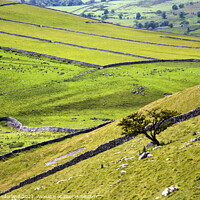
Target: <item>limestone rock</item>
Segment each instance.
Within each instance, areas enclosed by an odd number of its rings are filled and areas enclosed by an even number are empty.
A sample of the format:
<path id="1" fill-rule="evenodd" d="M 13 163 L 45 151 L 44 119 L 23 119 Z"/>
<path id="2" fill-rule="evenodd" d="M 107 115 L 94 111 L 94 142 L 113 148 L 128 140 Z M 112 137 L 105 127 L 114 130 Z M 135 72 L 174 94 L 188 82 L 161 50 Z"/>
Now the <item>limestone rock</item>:
<path id="1" fill-rule="evenodd" d="M 155 144 L 152 140 L 151 142 L 147 144 L 146 148 L 148 148 L 155 145 Z"/>
<path id="2" fill-rule="evenodd" d="M 200 140 L 200 136 L 194 139 L 189 140 L 192 142 L 194 142 Z"/>
<path id="3" fill-rule="evenodd" d="M 149 157 L 152 157 L 154 155 L 151 155 L 148 151 L 143 153 L 142 154 L 139 158 L 139 160 Z"/>
<path id="4" fill-rule="evenodd" d="M 121 175 L 126 174 L 126 172 L 127 171 L 123 170 L 121 171 Z"/>
<path id="5" fill-rule="evenodd" d="M 178 188 L 178 187 L 173 185 L 167 188 L 162 192 L 162 196 L 166 196 L 165 197 L 171 193 L 179 189 Z"/>

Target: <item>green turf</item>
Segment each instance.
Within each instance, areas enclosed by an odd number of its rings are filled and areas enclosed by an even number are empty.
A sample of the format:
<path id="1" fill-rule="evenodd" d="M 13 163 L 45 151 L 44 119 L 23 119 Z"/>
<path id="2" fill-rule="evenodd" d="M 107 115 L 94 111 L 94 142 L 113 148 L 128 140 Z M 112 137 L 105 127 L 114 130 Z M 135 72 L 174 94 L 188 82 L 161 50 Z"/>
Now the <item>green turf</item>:
<path id="1" fill-rule="evenodd" d="M 138 136 L 133 140 L 120 146 L 89 159 L 48 177 L 7 194 L 8 195 L 31 195 L 35 199 L 42 199 L 46 195 L 102 195 L 102 199 L 140 199 L 147 199 L 159 197 L 164 189 L 172 185 L 177 185 L 179 190 L 169 195 L 168 199 L 198 199 L 199 195 L 198 187 L 199 167 L 199 142 L 192 143 L 188 148 L 180 149 L 181 147 L 185 146 L 190 139 L 199 136 L 199 122 L 200 118 L 197 117 L 188 121 L 176 124 L 169 128 L 159 135 L 159 139 L 164 145 L 156 150 L 148 149 L 154 157 L 143 160 L 138 160 L 138 154 L 149 141 L 142 136 Z M 119 122 L 115 122 L 100 129 L 72 139 L 40 148 L 36 150 L 20 154 L 1 163 L 2 180 L 1 178 L 2 191 L 18 183 L 28 177 L 30 177 L 64 162 L 72 158 L 70 157 L 65 160 L 60 160 L 51 166 L 43 166 L 46 162 L 65 154 L 71 150 L 75 150 L 81 147 L 85 147 L 83 152 L 92 149 L 101 144 L 113 138 L 121 136 L 121 128 L 115 125 Z M 195 108 L 196 104 L 199 100 L 198 86 L 160 100 L 158 102 L 148 106 L 148 108 L 156 106 L 164 107 L 167 105 L 171 108 L 171 101 L 175 99 L 180 102 L 176 110 L 182 112 L 182 108 L 185 108 L 185 112 Z M 188 107 L 183 100 L 188 97 L 191 93 L 195 94 L 190 98 L 191 102 Z M 120 175 L 122 164 L 129 164 L 125 169 L 126 175 Z M 125 157 L 136 157 L 129 160 L 121 161 Z M 67 180 L 63 182 L 56 184 L 60 180 Z M 193 170 L 191 174 L 191 166 Z"/>
<path id="2" fill-rule="evenodd" d="M 76 47 L 61 44 L 57 44 L 48 42 L 41 41 L 33 39 L 29 39 L 10 35 L 0 34 L 1 38 L 1 42 L 0 43 L 2 47 L 11 47 L 13 48 L 22 50 L 35 52 L 59 57 L 73 60 L 88 63 L 100 65 L 112 64 L 112 63 L 137 61 L 141 60 L 145 59 L 141 58 L 129 56 L 118 54 L 112 53 L 93 50 Z"/>
<path id="3" fill-rule="evenodd" d="M 103 118 L 114 119 L 118 119 L 147 104 L 167 94 L 174 93 L 195 85 L 199 83 L 199 63 L 193 63 L 181 62 L 142 64 L 109 68 L 100 70 L 95 72 L 87 72 L 94 68 L 58 61 L 56 62 L 46 58 L 28 56 L 21 54 L 1 51 L 1 89 L 0 93 L 6 93 L 0 98 L 1 108 L 1 115 L 14 117 L 27 126 L 59 126 L 75 128 L 91 127 L 103 122 Z M 132 90 L 136 89 L 143 85 L 146 89 L 145 96 L 133 94 Z M 80 74 L 84 74 L 83 76 L 75 77 Z"/>
<path id="4" fill-rule="evenodd" d="M 40 8 L 28 5 L 13 5 L 5 7 L 1 7 L 0 17 L 2 18 L 16 20 L 26 22 L 34 23 L 42 25 L 46 25 L 64 28 L 91 33 L 98 34 L 107 35 L 111 36 L 143 41 L 170 44 L 174 44 L 174 41 L 170 39 L 161 37 L 159 36 L 170 36 L 170 34 L 160 33 L 149 31 L 126 28 L 104 23 L 97 23 L 97 21 L 65 13 L 58 12 L 42 8 Z M 185 41 L 181 41 L 177 40 L 175 44 L 184 45 L 188 44 L 189 47 L 192 43 Z M 199 37 L 178 36 L 178 37 L 188 39 L 192 39 L 199 40 Z M 88 21 L 94 23 L 85 23 Z M 53 20 L 49 20 L 50 17 Z M 9 14 L 12 13 L 12 15 Z"/>

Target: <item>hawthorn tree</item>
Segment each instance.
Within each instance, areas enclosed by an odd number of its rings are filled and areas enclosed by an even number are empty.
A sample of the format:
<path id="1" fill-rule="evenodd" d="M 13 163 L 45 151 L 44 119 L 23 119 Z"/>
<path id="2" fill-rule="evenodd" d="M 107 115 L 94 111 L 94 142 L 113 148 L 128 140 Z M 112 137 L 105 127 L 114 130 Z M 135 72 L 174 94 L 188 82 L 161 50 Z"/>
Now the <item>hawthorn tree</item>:
<path id="1" fill-rule="evenodd" d="M 175 111 L 165 110 L 157 108 L 155 108 L 147 112 L 147 114 L 145 115 L 141 113 L 137 112 L 134 113 L 125 118 L 123 118 L 121 122 L 117 125 L 122 126 L 123 134 L 127 135 L 136 136 L 139 134 L 143 134 L 149 139 L 153 141 L 153 143 L 159 146 L 160 142 L 157 140 L 156 136 L 166 129 L 172 124 L 168 123 L 162 123 L 166 120 L 170 118 L 179 114 L 179 113 Z"/>

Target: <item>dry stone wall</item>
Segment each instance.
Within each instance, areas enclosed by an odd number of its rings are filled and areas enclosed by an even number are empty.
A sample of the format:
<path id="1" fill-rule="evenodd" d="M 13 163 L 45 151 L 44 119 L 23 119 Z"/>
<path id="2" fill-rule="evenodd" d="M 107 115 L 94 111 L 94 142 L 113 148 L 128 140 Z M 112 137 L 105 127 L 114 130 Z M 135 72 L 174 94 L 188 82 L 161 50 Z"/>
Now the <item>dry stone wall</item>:
<path id="1" fill-rule="evenodd" d="M 176 59 L 172 60 L 166 59 L 167 60 L 162 59 L 159 59 L 155 60 L 151 60 L 135 61 L 131 62 L 115 63 L 111 64 L 102 66 L 101 69 L 112 67 L 119 66 L 127 65 L 138 64 L 145 64 L 150 63 L 165 62 L 200 62 L 200 59 Z"/>
<path id="2" fill-rule="evenodd" d="M 111 123 L 111 121 L 104 123 L 94 127 L 82 129 L 76 129 L 57 127 L 41 127 L 37 128 L 33 127 L 24 127 L 20 122 L 13 118 L 7 117 L 0 117 L 0 121 L 7 121 L 8 125 L 9 125 L 20 130 L 20 131 L 29 132 L 46 131 L 57 132 L 61 132 L 72 133 L 62 137 L 46 141 L 36 144 L 32 145 L 22 148 L 14 150 L 13 151 L 6 154 L 0 156 L 0 160 L 8 158 L 18 153 L 26 151 L 33 149 L 50 144 L 51 144 L 62 141 L 68 138 L 69 138 L 85 133 L 87 133 L 102 127 L 110 123 Z"/>
<path id="3" fill-rule="evenodd" d="M 30 178 L 25 180 L 21 182 L 17 185 L 12 187 L 6 191 L 1 193 L 0 192 L 0 196 L 1 196 L 10 192 L 14 190 L 37 181 L 43 178 L 51 175 L 66 168 L 76 164 L 82 161 L 97 155 L 100 153 L 104 152 L 122 144 L 131 140 L 135 137 L 131 136 L 125 136 L 110 141 L 106 143 L 101 145 L 95 149 L 90 151 L 88 151 L 63 164 L 55 167 L 50 170 L 47 171 Z M 169 122 L 173 124 L 188 120 L 199 115 L 200 115 L 200 107 L 196 108 L 196 109 L 189 112 L 169 119 L 164 121 L 163 123 L 167 123 Z"/>
<path id="4" fill-rule="evenodd" d="M 8 47 L 0 47 L 0 49 L 8 50 L 16 52 L 20 52 L 23 53 L 30 54 L 38 56 L 42 56 L 47 57 L 53 59 L 61 60 L 69 62 L 78 64 L 83 65 L 85 65 L 95 67 L 101 67 L 101 65 L 98 65 L 84 62 L 73 60 L 59 57 L 45 54 L 35 52 L 22 50 Z"/>
<path id="5" fill-rule="evenodd" d="M 42 173 L 30 178 L 25 180 L 26 181 L 19 182 L 21 183 L 17 185 L 4 192 L 0 193 L 0 197 L 1 196 L 14 190 L 37 181 L 43 178 L 51 175 L 66 168 L 76 164 L 82 161 L 97 155 L 98 154 L 106 151 L 120 145 L 133 139 L 133 137 L 128 136 L 124 136 L 110 141 L 107 143 L 101 145 L 97 148 L 94 150 L 88 151 L 82 154 L 67 162 L 61 165 L 59 165 L 53 168 L 52 169 Z"/>

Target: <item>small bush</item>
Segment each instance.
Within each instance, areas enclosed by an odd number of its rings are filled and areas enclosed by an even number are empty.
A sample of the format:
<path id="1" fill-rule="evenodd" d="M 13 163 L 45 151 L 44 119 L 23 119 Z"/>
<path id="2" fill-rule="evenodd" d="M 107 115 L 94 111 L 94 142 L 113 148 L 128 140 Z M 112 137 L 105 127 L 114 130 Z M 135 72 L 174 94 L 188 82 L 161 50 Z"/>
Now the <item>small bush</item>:
<path id="1" fill-rule="evenodd" d="M 195 130 L 192 134 L 193 136 L 198 134 L 197 133 Z"/>
<path id="2" fill-rule="evenodd" d="M 23 142 L 19 142 L 17 143 L 13 143 L 9 144 L 9 148 L 16 148 L 21 147 L 25 144 Z"/>

